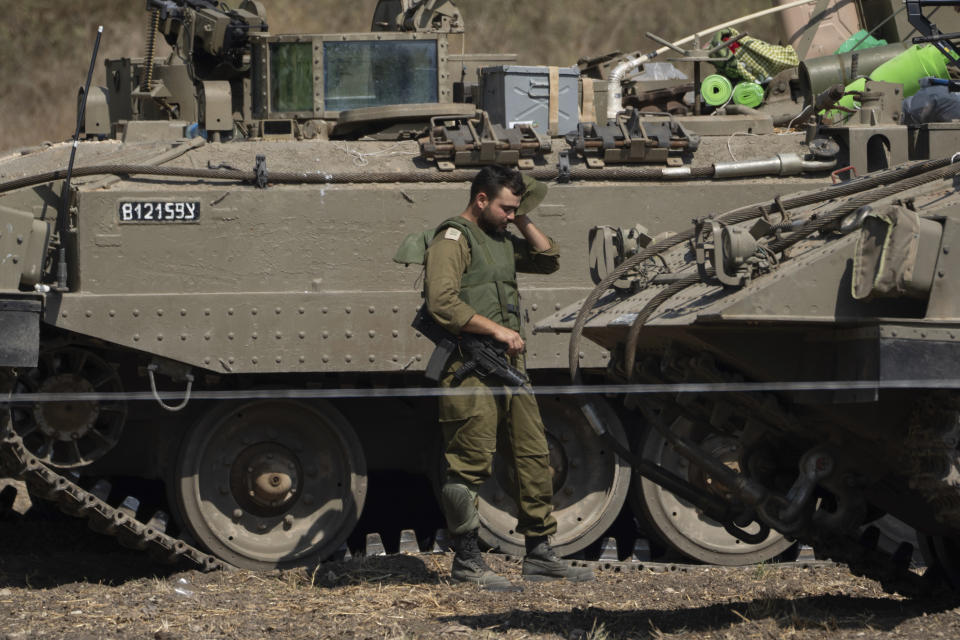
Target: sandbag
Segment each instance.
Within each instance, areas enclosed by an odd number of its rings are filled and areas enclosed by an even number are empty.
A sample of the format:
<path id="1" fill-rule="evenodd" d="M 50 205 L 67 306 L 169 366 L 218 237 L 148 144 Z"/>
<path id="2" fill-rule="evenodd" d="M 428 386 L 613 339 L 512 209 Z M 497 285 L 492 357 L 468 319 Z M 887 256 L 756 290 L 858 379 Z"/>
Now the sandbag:
<path id="1" fill-rule="evenodd" d="M 763 84 L 782 71 L 795 67 L 799 64 L 799 59 L 793 47 L 789 45 L 773 45 L 753 37 L 747 36 L 727 47 L 723 48 L 713 56 L 726 59 L 722 62 L 713 62 L 718 71 L 729 78 Z M 719 46 L 723 41 L 736 37 L 739 33 L 736 29 L 728 28 L 717 32 L 712 38 L 711 47 Z"/>

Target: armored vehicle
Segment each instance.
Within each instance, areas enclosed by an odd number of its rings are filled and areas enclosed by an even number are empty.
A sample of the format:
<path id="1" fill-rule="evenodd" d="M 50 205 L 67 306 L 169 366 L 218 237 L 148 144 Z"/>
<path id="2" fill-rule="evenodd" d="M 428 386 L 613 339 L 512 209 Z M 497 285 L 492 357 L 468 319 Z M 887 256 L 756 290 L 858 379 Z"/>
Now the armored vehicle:
<path id="1" fill-rule="evenodd" d="M 542 321 L 540 329 L 572 330 L 571 353 L 585 337 L 611 350 L 610 372 L 626 397 L 671 456 L 683 459 L 683 473 L 667 473 L 643 456 L 621 451 L 645 477 L 671 491 L 748 543 L 774 530 L 812 546 L 818 555 L 849 564 L 854 571 L 879 579 L 887 589 L 921 593 L 934 575 L 957 587 L 957 415 L 956 344 L 958 317 L 951 279 L 960 165 L 944 160 L 908 164 L 837 186 L 697 218 L 693 227 L 621 259 L 585 301 Z M 915 528 L 928 566 L 927 581 L 910 570 L 911 544 L 882 549 L 873 523 L 888 513 Z M 589 397 L 582 406 L 590 416 Z"/>
<path id="2" fill-rule="evenodd" d="M 81 91 L 78 139 L 0 158 L 0 370 L 7 403 L 1 458 L 6 474 L 26 479 L 29 489 L 131 545 L 210 568 L 222 561 L 254 569 L 308 562 L 337 552 L 358 525 L 371 477 L 381 471 L 436 478 L 439 462 L 435 408 L 421 374 L 433 346 L 408 326 L 420 304 L 420 269 L 389 262 L 404 236 L 429 229 L 462 209 L 475 166 L 497 161 L 554 184 L 536 215 L 565 255 L 558 274 L 522 278 L 524 319 L 533 324 L 589 293 L 581 268 L 590 260 L 601 269 L 614 254 L 588 253 L 581 244 L 599 209 L 611 225 L 641 225 L 617 236 L 617 247 L 645 247 L 695 212 L 737 207 L 764 198 L 783 203 L 790 193 L 829 183 L 838 155 L 861 173 L 915 156 L 948 154 L 949 127 L 923 138 L 892 122 L 893 106 L 878 97 L 864 112 L 887 120 L 835 126 L 829 139 L 773 129 L 773 117 L 755 112 L 706 116 L 648 113 L 655 102 L 640 82 L 625 81 L 624 107 L 605 119 L 610 57 L 585 62 L 581 67 L 521 67 L 510 54 L 458 54 L 465 19 L 451 2 L 380 1 L 369 34 L 270 34 L 263 4 L 246 0 L 236 8 L 205 0 L 148 0 L 151 39 L 144 57 L 106 60 L 106 85 Z M 583 550 L 601 537 L 620 512 L 631 484 L 630 465 L 594 432 L 575 399 L 547 393 L 540 399 L 552 450 L 559 529 L 554 545 L 564 554 Z M 771 558 L 791 543 L 777 534 L 748 541 L 719 527 L 672 527 L 650 518 L 660 535 L 692 539 L 685 551 L 703 560 L 734 563 Z M 498 472 L 481 494 L 482 536 L 490 546 L 518 551 L 505 474 Z M 536 386 L 564 383 L 567 339 L 543 333 L 529 341 L 528 367 Z M 574 354 L 586 382 L 597 382 L 609 363 L 608 350 L 585 345 Z M 628 441 L 613 403 L 593 397 L 591 415 L 621 442 Z M 126 495 L 118 477 L 160 480 L 167 500 Z M 694 508 L 657 493 L 641 500 L 700 523 Z M 709 445 L 726 452 L 736 440 L 724 435 Z M 695 61 L 710 52 L 697 48 L 680 52 Z M 165 59 L 157 55 L 161 36 L 173 50 Z"/>
<path id="3" fill-rule="evenodd" d="M 918 596 L 940 586 L 960 587 L 956 550 L 960 527 L 957 516 L 958 492 L 956 337 L 960 314 L 951 278 L 960 168 L 954 155 L 949 159 L 909 162 L 827 188 L 693 217 L 693 226 L 641 248 L 622 241 L 631 231 L 612 227 L 594 227 L 589 236 L 590 252 L 607 257 L 592 273 L 596 287 L 585 300 L 560 311 L 538 324 L 538 331 L 571 332 L 567 363 L 574 381 L 582 379 L 578 355 L 585 337 L 611 351 L 607 374 L 615 383 L 594 390 L 624 395 L 625 405 L 636 412 L 624 426 L 639 438 L 627 447 L 596 412 L 589 387 L 580 388 L 580 408 L 596 433 L 633 466 L 650 491 L 670 496 L 674 505 L 696 506 L 700 522 L 716 525 L 748 546 L 767 539 L 772 531 L 811 546 L 817 556 L 847 563 L 855 573 L 876 578 L 888 590 Z M 919 28 L 955 61 L 960 59 L 952 38 L 929 28 L 916 3 L 906 3 Z M 922 575 L 912 567 L 918 550 L 928 568 Z M 649 509 L 650 518 L 669 522 L 662 512 Z M 694 538 L 677 536 L 678 547 Z M 904 523 L 916 535 L 903 535 Z"/>

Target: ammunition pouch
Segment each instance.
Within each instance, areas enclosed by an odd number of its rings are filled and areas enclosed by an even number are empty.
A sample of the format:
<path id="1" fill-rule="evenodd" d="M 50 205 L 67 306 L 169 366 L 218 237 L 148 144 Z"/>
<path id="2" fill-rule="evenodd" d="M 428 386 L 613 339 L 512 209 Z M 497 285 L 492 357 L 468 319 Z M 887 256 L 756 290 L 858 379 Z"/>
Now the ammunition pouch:
<path id="1" fill-rule="evenodd" d="M 922 299 L 928 296 L 933 282 L 942 231 L 942 226 L 937 221 L 920 217 L 917 213 L 897 204 L 866 209 L 854 256 L 851 293 L 854 299 L 863 300 L 880 297 L 909 297 Z"/>

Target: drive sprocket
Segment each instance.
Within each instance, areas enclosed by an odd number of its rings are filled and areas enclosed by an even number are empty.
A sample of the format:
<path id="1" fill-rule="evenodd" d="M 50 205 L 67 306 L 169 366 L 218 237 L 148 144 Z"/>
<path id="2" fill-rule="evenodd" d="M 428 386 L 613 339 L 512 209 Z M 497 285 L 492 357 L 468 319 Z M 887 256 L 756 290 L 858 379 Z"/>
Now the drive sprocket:
<path id="1" fill-rule="evenodd" d="M 86 519 L 93 530 L 117 537 L 124 546 L 147 551 L 152 555 L 167 562 L 186 560 L 202 571 L 224 568 L 224 563 L 214 556 L 208 554 L 164 532 L 168 518 L 161 512 L 157 512 L 145 523 L 136 518 L 136 500 L 128 498 L 117 509 L 106 502 L 107 494 L 105 483 L 97 483 L 90 492 L 72 480 L 58 473 L 29 451 L 21 438 L 13 428 L 9 404 L 0 402 L 0 474 L 24 481 L 31 495 L 55 503 L 60 510 L 70 515 Z M 0 368 L 0 398 L 9 397 L 15 386 L 16 377 L 13 371 Z"/>

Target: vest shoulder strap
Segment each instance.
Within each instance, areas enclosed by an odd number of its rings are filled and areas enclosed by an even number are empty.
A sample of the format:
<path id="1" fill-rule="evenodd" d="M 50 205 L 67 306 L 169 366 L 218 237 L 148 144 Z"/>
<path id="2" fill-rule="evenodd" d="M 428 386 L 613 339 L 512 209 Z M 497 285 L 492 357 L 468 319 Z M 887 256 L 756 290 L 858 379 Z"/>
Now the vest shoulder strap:
<path id="1" fill-rule="evenodd" d="M 450 227 L 457 229 L 464 233 L 471 248 L 483 243 L 476 235 L 469 224 L 458 216 L 446 220 L 439 225 L 435 231 L 435 236 L 444 230 Z"/>

